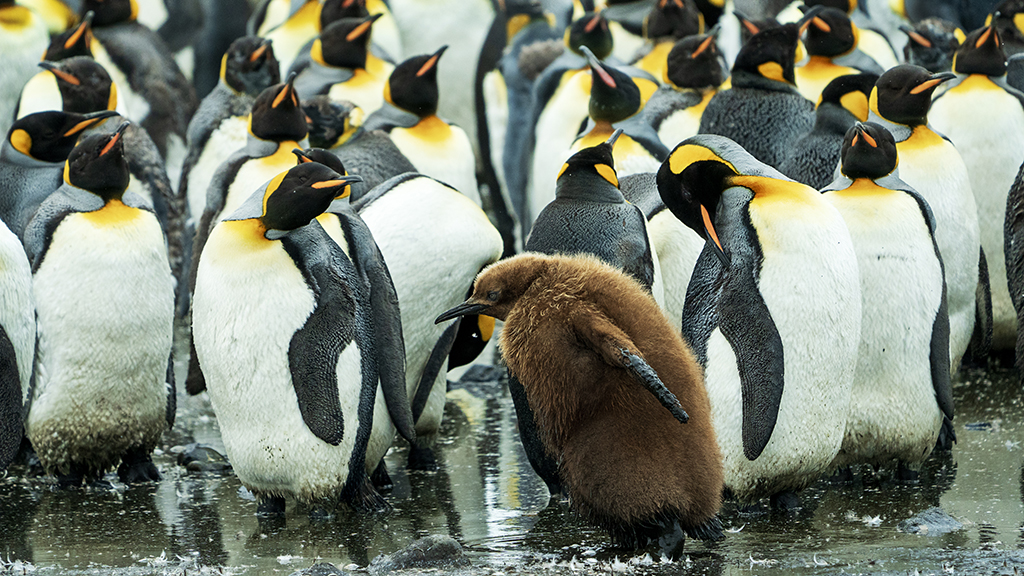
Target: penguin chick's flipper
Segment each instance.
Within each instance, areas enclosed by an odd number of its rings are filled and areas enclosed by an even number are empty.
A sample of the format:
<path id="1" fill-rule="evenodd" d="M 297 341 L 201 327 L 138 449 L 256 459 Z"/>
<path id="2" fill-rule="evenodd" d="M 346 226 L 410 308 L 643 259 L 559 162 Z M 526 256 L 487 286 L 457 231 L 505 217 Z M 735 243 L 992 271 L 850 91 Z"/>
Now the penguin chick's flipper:
<path id="1" fill-rule="evenodd" d="M 646 361 L 637 354 L 637 348 L 630 338 L 603 314 L 597 311 L 589 311 L 589 313 L 574 314 L 573 319 L 574 329 L 584 342 L 610 366 L 624 369 L 657 398 L 659 402 L 669 410 L 675 418 L 685 424 L 689 418 L 676 397 L 664 384 Z"/>
<path id="2" fill-rule="evenodd" d="M 784 386 L 784 356 L 781 338 L 758 287 L 756 277 L 750 273 L 751 265 L 741 265 L 739 255 L 734 254 L 732 265 L 727 271 L 717 305 L 719 328 L 735 352 L 741 383 L 742 405 L 742 437 L 745 457 L 752 461 L 758 458 L 771 438 L 778 416 Z"/>
<path id="3" fill-rule="evenodd" d="M 345 228 L 350 236 L 349 245 L 354 247 L 354 265 L 369 285 L 372 320 L 374 331 L 375 352 L 381 389 L 391 418 L 399 434 L 412 444 L 416 442 L 414 413 L 410 407 L 406 384 L 405 348 L 397 293 L 385 261 L 365 222 L 353 212 L 336 215 L 346 221 Z"/>
<path id="4" fill-rule="evenodd" d="M 0 327 L 0 472 L 4 471 L 13 460 L 21 444 L 24 433 L 22 423 L 22 393 L 14 346 L 4 330 Z"/>
<path id="5" fill-rule="evenodd" d="M 355 304 L 352 295 L 339 280 L 341 274 L 337 246 L 325 239 L 291 236 L 305 230 L 299 229 L 281 239 L 285 249 L 301 269 L 308 270 L 308 282 L 312 290 L 317 293 L 317 305 L 302 327 L 293 334 L 289 347 L 289 365 L 301 415 L 309 430 L 320 439 L 334 446 L 339 445 L 344 435 L 344 424 L 337 383 L 337 361 L 347 343 L 354 340 Z M 319 240 L 330 247 L 329 256 L 309 255 L 298 243 Z M 321 234 L 327 234 L 317 227 Z"/>

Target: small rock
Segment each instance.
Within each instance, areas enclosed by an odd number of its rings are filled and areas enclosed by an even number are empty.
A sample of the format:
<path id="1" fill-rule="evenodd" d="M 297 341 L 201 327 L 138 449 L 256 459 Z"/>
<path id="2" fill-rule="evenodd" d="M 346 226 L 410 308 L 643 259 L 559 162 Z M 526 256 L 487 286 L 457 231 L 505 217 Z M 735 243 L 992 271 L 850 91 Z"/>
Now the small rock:
<path id="1" fill-rule="evenodd" d="M 939 535 L 963 529 L 963 524 L 938 507 L 934 507 L 923 511 L 910 518 L 899 523 L 897 528 L 900 531 L 912 534 L 923 534 L 931 536 Z"/>
<path id="2" fill-rule="evenodd" d="M 329 563 L 318 563 L 308 568 L 294 572 L 289 576 L 332 576 L 345 575 L 350 573 L 340 570 Z"/>
<path id="3" fill-rule="evenodd" d="M 224 471 L 232 468 L 226 457 L 208 445 L 193 443 L 184 447 L 178 455 L 177 464 L 184 467 L 189 471 Z"/>
<path id="4" fill-rule="evenodd" d="M 388 555 L 382 555 L 375 558 L 367 568 L 368 572 L 374 576 L 388 573 L 393 571 L 407 569 L 452 568 L 469 566 L 470 562 L 459 543 L 451 537 L 442 535 L 436 535 L 417 540 L 404 549 Z"/>

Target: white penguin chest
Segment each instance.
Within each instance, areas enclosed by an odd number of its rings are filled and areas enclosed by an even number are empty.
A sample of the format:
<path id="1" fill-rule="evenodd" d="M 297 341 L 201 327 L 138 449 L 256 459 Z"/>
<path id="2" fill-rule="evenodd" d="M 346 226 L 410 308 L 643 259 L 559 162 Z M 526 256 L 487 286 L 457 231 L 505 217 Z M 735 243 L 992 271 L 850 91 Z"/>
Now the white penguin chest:
<path id="1" fill-rule="evenodd" d="M 235 152 L 245 146 L 248 130 L 248 118 L 243 116 L 235 116 L 224 119 L 216 129 L 210 135 L 196 163 L 190 171 L 188 178 L 187 198 L 191 216 L 196 219 L 203 213 L 210 183 L 217 168 Z"/>
<path id="2" fill-rule="evenodd" d="M 391 131 L 391 139 L 399 149 L 420 172 L 442 181 L 458 190 L 471 199 L 479 206 L 481 202 L 475 174 L 475 157 L 470 143 L 464 131 L 457 126 L 447 124 L 436 116 L 430 116 L 423 119 L 416 125 L 410 128 L 396 128 Z"/>
<path id="3" fill-rule="evenodd" d="M 301 148 L 297 142 L 285 142 L 280 144 L 277 151 L 271 155 L 259 158 L 250 158 L 244 162 L 227 188 L 223 206 L 215 221 L 219 222 L 230 215 L 258 188 L 282 172 L 296 165 L 297 159 L 291 151 L 294 148 Z"/>

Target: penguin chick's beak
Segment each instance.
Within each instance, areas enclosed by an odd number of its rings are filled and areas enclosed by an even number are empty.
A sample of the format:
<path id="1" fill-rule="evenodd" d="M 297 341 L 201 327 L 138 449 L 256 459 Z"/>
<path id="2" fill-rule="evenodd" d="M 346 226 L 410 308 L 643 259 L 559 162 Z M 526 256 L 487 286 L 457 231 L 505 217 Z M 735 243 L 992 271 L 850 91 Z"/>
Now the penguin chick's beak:
<path id="1" fill-rule="evenodd" d="M 941 73 L 933 74 L 929 79 L 911 89 L 910 93 L 915 95 L 935 87 L 944 82 L 956 78 L 956 74 L 952 72 L 943 72 Z"/>
<path id="2" fill-rule="evenodd" d="M 131 123 L 126 121 L 121 124 L 113 134 L 111 138 L 105 146 L 101 150 L 99 156 L 103 156 L 112 150 L 121 137 L 124 132 Z"/>
<path id="3" fill-rule="evenodd" d="M 592 70 L 596 72 L 602 81 L 610 88 L 616 88 L 616 83 L 613 77 L 607 72 L 593 53 L 589 48 L 584 46 L 579 47 L 586 57 Z"/>
<path id="4" fill-rule="evenodd" d="M 491 305 L 478 303 L 471 299 L 439 315 L 435 320 L 435 325 L 445 321 L 453 319 L 457 317 L 482 313 L 488 309 Z"/>

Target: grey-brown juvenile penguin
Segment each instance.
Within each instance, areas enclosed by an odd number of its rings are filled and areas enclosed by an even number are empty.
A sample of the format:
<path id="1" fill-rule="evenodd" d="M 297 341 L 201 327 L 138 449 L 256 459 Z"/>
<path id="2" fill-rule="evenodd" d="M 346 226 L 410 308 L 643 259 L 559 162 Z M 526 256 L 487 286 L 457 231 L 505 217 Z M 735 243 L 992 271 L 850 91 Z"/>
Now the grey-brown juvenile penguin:
<path id="1" fill-rule="evenodd" d="M 682 530 L 695 537 L 716 538 L 722 534 L 717 516 L 723 483 L 721 456 L 711 424 L 710 407 L 699 365 L 678 331 L 670 325 L 649 293 L 630 277 L 590 255 L 554 256 L 527 253 L 491 265 L 476 278 L 473 294 L 466 302 L 440 315 L 439 322 L 467 314 L 484 313 L 505 321 L 500 340 L 507 365 L 525 387 L 543 443 L 559 462 L 559 473 L 575 510 L 592 522 L 608 530 L 616 546 L 639 547 L 671 530 Z"/>

